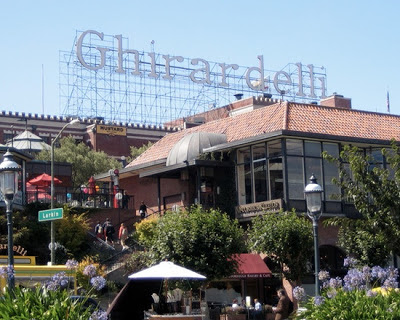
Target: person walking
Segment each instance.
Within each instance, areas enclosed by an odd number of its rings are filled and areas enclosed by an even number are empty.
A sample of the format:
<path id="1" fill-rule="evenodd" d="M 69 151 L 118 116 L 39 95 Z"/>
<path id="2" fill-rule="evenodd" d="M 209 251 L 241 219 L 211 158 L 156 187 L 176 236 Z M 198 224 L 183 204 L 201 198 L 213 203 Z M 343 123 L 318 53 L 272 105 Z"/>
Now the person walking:
<path id="1" fill-rule="evenodd" d="M 145 201 L 142 201 L 140 206 L 139 208 L 139 212 L 141 219 L 144 219 L 147 215 L 147 207 L 145 203 L 143 202 Z"/>
<path id="2" fill-rule="evenodd" d="M 95 232 L 96 237 L 102 239 L 103 237 L 103 225 L 99 222 L 101 221 L 97 221 L 97 223 L 94 230 Z"/>
<path id="3" fill-rule="evenodd" d="M 128 249 L 128 247 L 125 242 L 128 237 L 128 231 L 127 226 L 123 223 L 122 223 L 119 230 L 119 236 L 120 243 L 122 246 L 122 250 Z"/>
<path id="4" fill-rule="evenodd" d="M 106 243 L 110 244 L 110 245 L 114 246 L 113 235 L 115 233 L 115 229 L 111 222 L 109 218 L 107 218 L 105 224 L 103 225 L 104 229 L 105 239 Z"/>
<path id="5" fill-rule="evenodd" d="M 279 300 L 277 306 L 273 307 L 273 311 L 276 315 L 275 316 L 275 320 L 283 320 L 288 319 L 289 313 L 289 307 L 290 301 L 286 294 L 285 290 L 280 288 L 277 292 Z"/>

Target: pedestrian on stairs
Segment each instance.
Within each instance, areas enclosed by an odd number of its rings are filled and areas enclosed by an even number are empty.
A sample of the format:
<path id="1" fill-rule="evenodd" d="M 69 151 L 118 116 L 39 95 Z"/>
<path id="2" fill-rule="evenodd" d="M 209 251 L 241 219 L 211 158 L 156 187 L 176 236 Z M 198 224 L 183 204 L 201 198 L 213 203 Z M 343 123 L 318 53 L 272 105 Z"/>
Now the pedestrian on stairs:
<path id="1" fill-rule="evenodd" d="M 122 250 L 128 249 L 128 246 L 126 246 L 126 240 L 128 237 L 128 231 L 127 226 L 123 223 L 122 223 L 119 230 L 119 239 L 122 246 Z"/>

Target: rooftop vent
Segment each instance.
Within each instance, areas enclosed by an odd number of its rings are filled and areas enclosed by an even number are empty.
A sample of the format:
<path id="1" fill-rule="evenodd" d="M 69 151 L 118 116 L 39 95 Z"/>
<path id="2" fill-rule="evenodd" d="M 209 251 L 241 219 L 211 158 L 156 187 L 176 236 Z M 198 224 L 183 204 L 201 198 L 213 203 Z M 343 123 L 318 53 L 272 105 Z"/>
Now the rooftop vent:
<path id="1" fill-rule="evenodd" d="M 241 100 L 243 96 L 243 94 L 242 93 L 238 93 L 234 95 L 237 100 Z"/>

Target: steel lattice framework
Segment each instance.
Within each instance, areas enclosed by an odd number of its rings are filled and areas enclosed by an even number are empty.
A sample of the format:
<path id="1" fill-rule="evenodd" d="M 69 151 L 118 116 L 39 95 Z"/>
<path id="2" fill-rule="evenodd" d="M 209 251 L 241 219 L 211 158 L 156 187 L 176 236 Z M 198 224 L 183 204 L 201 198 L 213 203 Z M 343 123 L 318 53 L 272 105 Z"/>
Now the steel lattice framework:
<path id="1" fill-rule="evenodd" d="M 119 55 L 120 45 L 125 49 L 130 48 L 128 38 L 104 35 L 103 39 L 91 34 L 82 41 L 82 57 L 87 65 L 98 66 L 102 63 L 98 48 L 104 48 L 104 66 L 93 71 L 83 66 L 77 55 L 77 43 L 83 32 L 77 30 L 72 51 L 59 51 L 59 80 L 60 112 L 66 116 L 78 116 L 82 118 L 103 118 L 107 121 L 116 122 L 150 124 L 159 125 L 172 120 L 188 116 L 230 103 L 238 93 L 248 97 L 268 93 L 280 98 L 284 96 L 294 101 L 316 101 L 317 97 L 308 95 L 298 96 L 298 86 L 301 84 L 305 93 L 311 90 L 326 92 L 326 69 L 313 67 L 313 71 L 300 71 L 298 64 L 288 64 L 282 70 L 293 80 L 289 85 L 287 79 L 279 83 L 281 91 L 274 90 L 274 71 L 264 70 L 264 87 L 257 90 L 250 88 L 244 80 L 248 67 L 238 66 L 236 70 L 229 67 L 226 71 L 225 85 L 221 85 L 221 63 L 208 62 L 211 81 L 200 83 L 198 67 L 193 65 L 193 59 L 185 58 L 181 61 L 171 60 L 169 67 L 169 76 L 166 76 L 165 55 L 152 52 L 138 51 L 138 61 L 134 54 Z M 257 83 L 257 71 L 248 77 L 252 84 Z M 318 85 L 310 85 L 316 76 L 324 80 Z M 117 66 L 122 60 L 124 72 L 116 72 Z M 195 81 L 190 79 L 189 75 L 197 70 Z"/>

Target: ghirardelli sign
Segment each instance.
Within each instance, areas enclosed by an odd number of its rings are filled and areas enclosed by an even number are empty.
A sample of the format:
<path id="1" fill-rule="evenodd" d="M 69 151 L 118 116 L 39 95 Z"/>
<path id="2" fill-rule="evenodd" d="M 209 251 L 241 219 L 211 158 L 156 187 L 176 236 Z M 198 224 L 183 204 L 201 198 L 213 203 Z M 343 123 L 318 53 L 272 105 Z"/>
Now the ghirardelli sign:
<path id="1" fill-rule="evenodd" d="M 132 76 L 174 81 L 174 68 L 187 69 L 186 77 L 189 81 L 201 85 L 216 85 L 220 87 L 229 88 L 228 77 L 229 73 L 239 69 L 239 64 L 213 63 L 201 58 L 194 58 L 186 59 L 182 56 L 172 56 L 168 54 L 159 55 L 154 52 L 144 53 L 132 48 L 123 48 L 122 35 L 113 35 L 117 42 L 117 58 L 115 62 L 115 73 L 124 74 L 128 72 Z M 284 71 L 266 71 L 263 55 L 258 55 L 255 60 L 255 66 L 246 68 L 242 81 L 244 81 L 243 85 L 257 92 L 274 92 L 280 95 L 288 94 L 291 89 L 291 95 L 303 98 L 326 98 L 326 76 L 320 73 L 316 73 L 312 64 L 303 65 L 299 62 L 295 64 L 297 70 L 292 73 Z M 104 33 L 93 30 L 87 30 L 82 33 L 76 43 L 76 54 L 80 63 L 84 68 L 94 71 L 102 70 L 109 61 L 115 61 L 107 58 L 108 56 L 116 53 L 106 46 L 93 45 L 89 39 L 95 39 L 97 43 L 103 41 Z M 96 59 L 85 60 L 84 50 L 96 50 Z M 186 67 L 185 60 L 189 60 L 190 67 Z M 156 56 L 161 56 L 163 61 L 157 61 Z M 132 59 L 125 59 L 128 55 Z"/>

